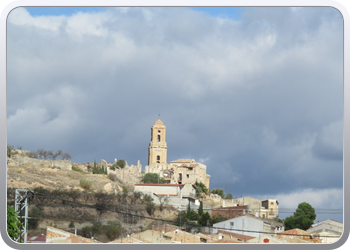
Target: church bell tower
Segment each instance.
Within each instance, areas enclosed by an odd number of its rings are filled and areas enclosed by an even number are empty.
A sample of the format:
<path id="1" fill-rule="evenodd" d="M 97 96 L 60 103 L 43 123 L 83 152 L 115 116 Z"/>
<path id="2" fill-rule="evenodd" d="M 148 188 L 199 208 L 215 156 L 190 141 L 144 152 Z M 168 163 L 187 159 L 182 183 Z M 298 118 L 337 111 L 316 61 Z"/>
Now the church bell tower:
<path id="1" fill-rule="evenodd" d="M 148 148 L 148 165 L 155 164 L 166 164 L 167 162 L 167 144 L 165 140 L 166 128 L 162 121 L 158 119 L 151 128 L 151 141 Z"/>

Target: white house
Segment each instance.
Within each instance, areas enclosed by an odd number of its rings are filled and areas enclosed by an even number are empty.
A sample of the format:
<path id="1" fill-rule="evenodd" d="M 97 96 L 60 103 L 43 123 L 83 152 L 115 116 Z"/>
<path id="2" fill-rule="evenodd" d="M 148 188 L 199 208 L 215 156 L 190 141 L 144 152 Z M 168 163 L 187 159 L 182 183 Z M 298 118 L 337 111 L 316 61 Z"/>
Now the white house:
<path id="1" fill-rule="evenodd" d="M 258 238 L 264 235 L 265 233 L 270 234 L 276 233 L 284 231 L 284 227 L 282 223 L 269 219 L 262 219 L 253 215 L 249 214 L 244 214 L 244 215 L 214 224 L 213 227 L 214 228 L 213 233 L 217 233 L 219 229 L 220 230 L 254 237 Z"/>
<path id="2" fill-rule="evenodd" d="M 168 204 L 172 204 L 173 206 L 178 207 L 179 205 L 179 209 L 183 209 L 183 207 L 187 208 L 186 207 L 189 202 L 196 205 L 199 205 L 199 201 L 196 198 L 196 190 L 194 185 L 190 184 L 165 184 L 143 183 L 135 184 L 135 191 L 139 191 L 145 194 L 151 195 L 155 203 L 159 202 L 158 196 L 165 196 L 169 197 Z"/>

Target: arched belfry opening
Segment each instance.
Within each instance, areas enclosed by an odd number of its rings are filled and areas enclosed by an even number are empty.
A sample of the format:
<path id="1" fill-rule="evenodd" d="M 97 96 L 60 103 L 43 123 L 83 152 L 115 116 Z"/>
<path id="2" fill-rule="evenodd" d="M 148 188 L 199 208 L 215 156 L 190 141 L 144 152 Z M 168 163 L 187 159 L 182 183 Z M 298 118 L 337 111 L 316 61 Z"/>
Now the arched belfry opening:
<path id="1" fill-rule="evenodd" d="M 158 119 L 151 128 L 151 141 L 149 144 L 148 165 L 152 164 L 161 163 L 159 164 L 167 163 L 167 144 L 165 140 L 166 131 L 166 127 L 160 119 Z"/>

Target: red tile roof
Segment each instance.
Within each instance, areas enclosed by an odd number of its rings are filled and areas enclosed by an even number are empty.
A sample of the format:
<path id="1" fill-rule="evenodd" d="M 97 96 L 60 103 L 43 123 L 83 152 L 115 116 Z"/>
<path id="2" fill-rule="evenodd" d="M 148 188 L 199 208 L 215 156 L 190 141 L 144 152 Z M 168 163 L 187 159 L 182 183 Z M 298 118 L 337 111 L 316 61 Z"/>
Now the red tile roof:
<path id="1" fill-rule="evenodd" d="M 30 242 L 46 242 L 46 236 L 27 236 L 27 241 Z"/>
<path id="2" fill-rule="evenodd" d="M 153 127 L 154 126 L 164 126 L 163 122 L 159 119 L 154 123 Z"/>

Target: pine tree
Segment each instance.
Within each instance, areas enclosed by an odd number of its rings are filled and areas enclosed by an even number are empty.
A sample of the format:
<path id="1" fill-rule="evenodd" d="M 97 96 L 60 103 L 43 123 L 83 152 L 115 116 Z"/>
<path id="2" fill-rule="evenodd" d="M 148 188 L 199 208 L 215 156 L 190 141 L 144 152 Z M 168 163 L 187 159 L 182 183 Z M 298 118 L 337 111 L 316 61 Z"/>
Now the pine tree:
<path id="1" fill-rule="evenodd" d="M 202 201 L 200 201 L 200 205 L 198 210 L 198 214 L 201 216 L 203 213 L 203 205 Z"/>
<path id="2" fill-rule="evenodd" d="M 94 162 L 93 170 L 93 174 L 97 174 L 97 170 L 96 159 Z"/>

